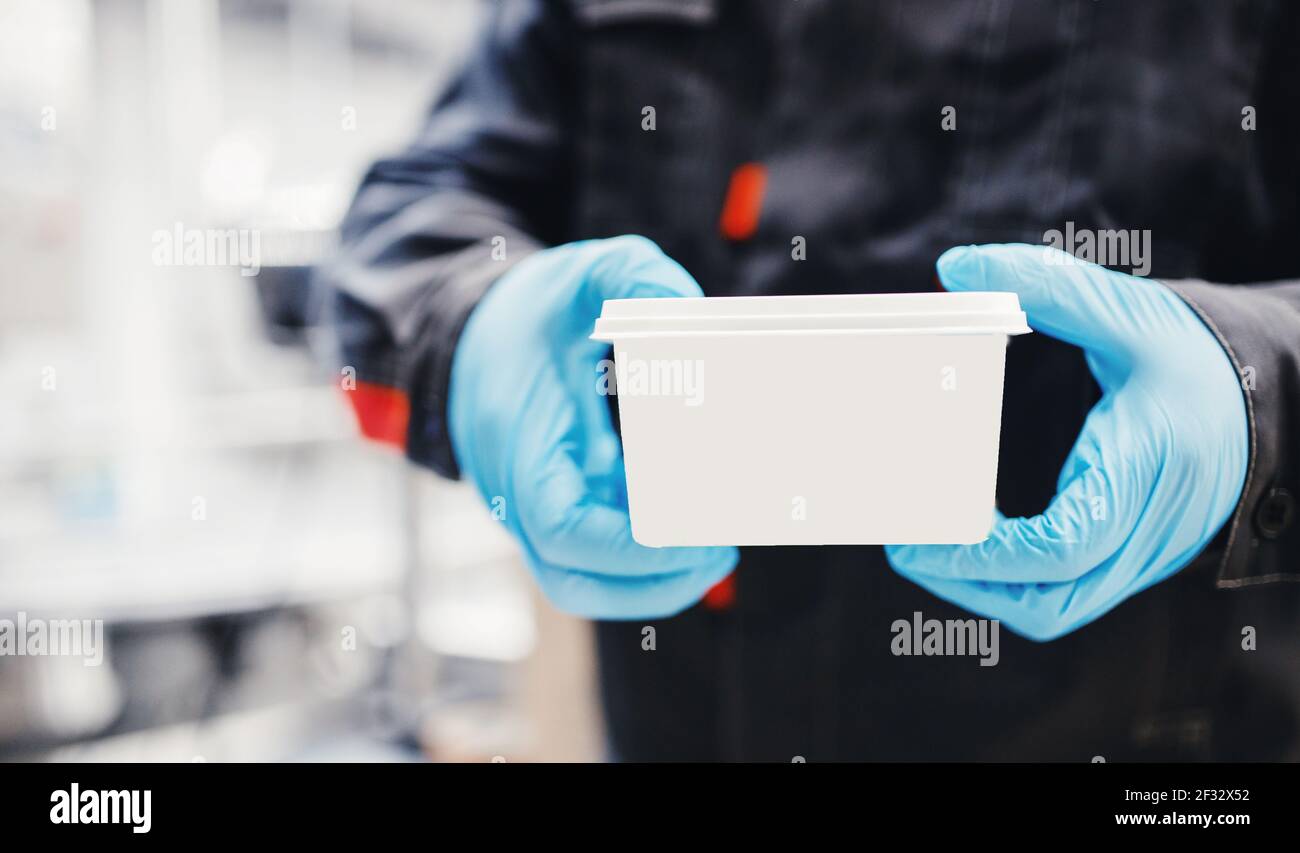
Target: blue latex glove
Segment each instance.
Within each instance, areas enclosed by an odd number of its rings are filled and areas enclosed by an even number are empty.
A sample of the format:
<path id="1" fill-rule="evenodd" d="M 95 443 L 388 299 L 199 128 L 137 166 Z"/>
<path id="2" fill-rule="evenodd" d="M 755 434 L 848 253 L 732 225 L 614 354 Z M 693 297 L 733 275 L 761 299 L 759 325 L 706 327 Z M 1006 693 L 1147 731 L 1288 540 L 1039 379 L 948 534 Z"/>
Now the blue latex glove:
<path id="1" fill-rule="evenodd" d="M 591 618 L 626 619 L 665 616 L 684 610 L 730 573 L 739 559 L 736 548 L 645 548 L 631 537 L 621 445 L 613 429 L 605 396 L 598 392 L 598 364 L 609 344 L 588 340 L 605 299 L 702 296 L 695 280 L 648 239 L 629 236 L 568 244 L 532 254 L 501 276 L 471 313 L 454 353 L 448 406 L 451 437 L 458 464 L 518 540 L 543 592 L 561 609 Z"/>
<path id="2" fill-rule="evenodd" d="M 887 555 L 897 571 L 935 594 L 1036 640 L 1054 639 L 1096 619 L 1127 598 L 1174 574 L 1201 552 L 1231 516 L 1242 492 L 1249 454 L 1248 425 L 1240 379 L 1222 346 L 1189 306 L 1162 283 L 1108 271 L 1045 246 L 993 245 L 950 249 L 937 261 L 940 278 L 949 291 L 1011 291 L 1017 293 L 1032 327 L 1081 348 L 1104 394 L 1089 416 L 1058 478 L 1058 493 L 1042 515 L 1008 520 L 999 516 L 988 540 L 969 546 L 887 546 Z"/>

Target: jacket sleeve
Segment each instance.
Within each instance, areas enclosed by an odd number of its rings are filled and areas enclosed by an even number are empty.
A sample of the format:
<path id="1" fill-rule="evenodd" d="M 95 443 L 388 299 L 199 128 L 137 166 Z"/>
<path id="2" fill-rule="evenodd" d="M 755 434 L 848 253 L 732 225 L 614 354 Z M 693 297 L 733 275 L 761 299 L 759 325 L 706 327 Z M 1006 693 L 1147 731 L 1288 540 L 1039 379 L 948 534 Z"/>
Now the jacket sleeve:
<path id="1" fill-rule="evenodd" d="M 554 229 L 564 227 L 570 175 L 571 23 L 566 9 L 548 0 L 504 0 L 491 6 L 483 32 L 468 62 L 433 106 L 417 139 L 401 154 L 370 167 L 342 224 L 338 256 L 317 272 L 337 361 L 354 383 L 343 384 L 365 436 L 403 446 L 411 459 L 450 477 L 459 476 L 447 430 L 446 403 L 452 356 L 462 326 L 484 292 L 510 265 L 558 237 Z"/>
<path id="2" fill-rule="evenodd" d="M 1188 302 L 1218 338 L 1238 370 L 1246 403 L 1250 436 L 1250 460 L 1242 497 L 1220 540 L 1224 549 L 1216 578 L 1219 587 L 1239 587 L 1281 580 L 1300 581 L 1300 520 L 1296 502 L 1300 494 L 1300 282 L 1248 285 L 1219 285 L 1196 281 L 1166 282 Z"/>

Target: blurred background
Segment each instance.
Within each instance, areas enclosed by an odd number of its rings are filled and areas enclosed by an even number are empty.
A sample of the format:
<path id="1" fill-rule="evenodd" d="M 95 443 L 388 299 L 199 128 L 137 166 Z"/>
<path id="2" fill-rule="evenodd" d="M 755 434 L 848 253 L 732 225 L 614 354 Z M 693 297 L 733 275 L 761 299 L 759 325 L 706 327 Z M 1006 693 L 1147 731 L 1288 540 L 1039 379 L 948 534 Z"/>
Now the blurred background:
<path id="1" fill-rule="evenodd" d="M 75 657 L 0 655 L 0 760 L 178 761 L 279 760 L 511 761 L 599 759 L 603 740 L 595 699 L 588 625 L 552 610 L 534 590 L 510 541 L 469 489 L 408 466 L 397 453 L 363 441 L 310 326 L 307 269 L 331 250 L 335 228 L 367 163 L 402 146 L 469 45 L 481 13 L 480 0 L 4 0 L 0 8 L 0 419 L 0 619 L 103 619 L 105 656 L 99 667 Z M 197 263 L 158 263 L 174 234 L 256 234 L 258 273 L 206 254 Z"/>

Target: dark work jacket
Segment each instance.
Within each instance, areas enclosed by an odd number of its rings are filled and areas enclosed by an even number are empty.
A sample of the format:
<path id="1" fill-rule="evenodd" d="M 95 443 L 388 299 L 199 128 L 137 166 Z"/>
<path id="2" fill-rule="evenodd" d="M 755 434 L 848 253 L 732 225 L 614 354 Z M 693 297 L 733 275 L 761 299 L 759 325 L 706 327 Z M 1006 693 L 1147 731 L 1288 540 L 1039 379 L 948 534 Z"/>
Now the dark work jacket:
<path id="1" fill-rule="evenodd" d="M 1288 2 L 1096 2 L 784 0 L 503 0 L 492 5 L 482 39 L 408 151 L 370 169 L 343 227 L 343 254 L 326 271 L 344 362 L 356 368 L 363 428 L 401 441 L 414 461 L 456 476 L 444 415 L 451 357 L 467 313 L 505 267 L 541 246 L 635 232 L 653 239 L 714 295 L 934 290 L 936 256 L 956 243 L 1043 242 L 1048 229 L 1150 229 L 1150 274 L 1172 285 L 1201 315 L 1243 374 L 1252 437 L 1249 473 L 1240 506 L 1212 546 L 1186 569 L 1065 638 L 1038 644 L 1002 631 L 999 665 L 982 668 L 975 657 L 894 656 L 890 625 L 899 618 L 962 618 L 963 613 L 893 574 L 879 547 L 745 548 L 729 608 L 698 607 L 657 624 L 657 650 L 641 649 L 641 623 L 598 624 L 601 686 L 614 755 L 627 759 L 971 759 L 1006 760 L 1300 758 L 1300 584 L 1300 528 L 1295 507 L 1300 478 L 1300 7 Z M 1098 393 L 1080 351 L 1040 334 L 1014 339 L 1008 356 L 998 499 L 1008 516 L 1038 513 L 1052 496 L 1059 468 Z M 720 229 L 733 173 L 742 163 L 759 163 L 767 178 L 760 203 Z M 496 237 L 505 237 L 506 263 L 491 258 Z M 806 260 L 792 259 L 794 237 L 805 238 Z"/>

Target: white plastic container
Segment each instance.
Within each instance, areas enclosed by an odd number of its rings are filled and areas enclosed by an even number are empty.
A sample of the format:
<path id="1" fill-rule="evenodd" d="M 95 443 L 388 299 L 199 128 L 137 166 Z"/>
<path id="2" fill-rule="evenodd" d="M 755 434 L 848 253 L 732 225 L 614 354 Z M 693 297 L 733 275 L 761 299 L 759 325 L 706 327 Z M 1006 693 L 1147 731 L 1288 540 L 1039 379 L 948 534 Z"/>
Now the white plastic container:
<path id="1" fill-rule="evenodd" d="M 1030 332 L 1015 293 L 937 293 L 618 300 L 606 301 L 592 339 L 612 342 L 633 537 L 647 546 L 932 543 L 972 543 L 985 539 L 992 526 L 1007 336 Z"/>

